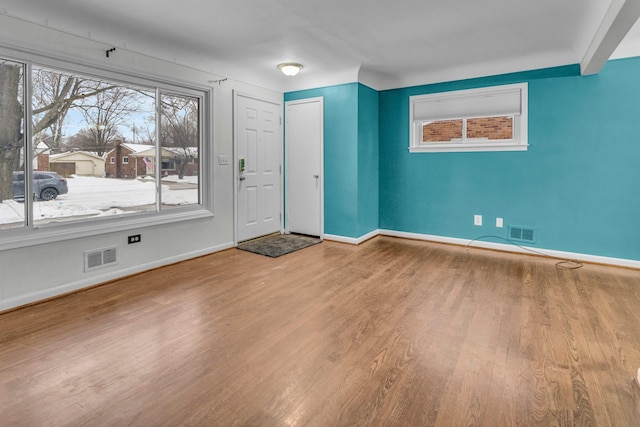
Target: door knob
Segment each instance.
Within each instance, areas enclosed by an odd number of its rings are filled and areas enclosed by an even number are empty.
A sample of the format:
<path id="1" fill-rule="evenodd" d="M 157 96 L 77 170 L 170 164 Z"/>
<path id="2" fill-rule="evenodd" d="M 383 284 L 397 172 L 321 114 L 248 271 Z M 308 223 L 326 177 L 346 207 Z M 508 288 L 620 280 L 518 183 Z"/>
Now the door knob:
<path id="1" fill-rule="evenodd" d="M 313 177 L 317 179 L 319 178 L 319 175 L 318 174 L 314 174 Z"/>

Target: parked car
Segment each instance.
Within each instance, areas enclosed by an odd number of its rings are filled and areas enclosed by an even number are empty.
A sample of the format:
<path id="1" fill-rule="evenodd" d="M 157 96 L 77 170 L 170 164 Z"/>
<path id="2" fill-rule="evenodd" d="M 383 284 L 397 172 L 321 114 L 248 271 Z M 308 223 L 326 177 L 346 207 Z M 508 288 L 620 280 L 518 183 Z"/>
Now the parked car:
<path id="1" fill-rule="evenodd" d="M 68 192 L 67 180 L 54 172 L 33 171 L 33 178 L 32 191 L 39 200 L 49 200 L 54 199 L 60 194 L 64 194 Z M 13 172 L 13 196 L 15 200 L 24 201 L 25 193 L 24 171 Z"/>

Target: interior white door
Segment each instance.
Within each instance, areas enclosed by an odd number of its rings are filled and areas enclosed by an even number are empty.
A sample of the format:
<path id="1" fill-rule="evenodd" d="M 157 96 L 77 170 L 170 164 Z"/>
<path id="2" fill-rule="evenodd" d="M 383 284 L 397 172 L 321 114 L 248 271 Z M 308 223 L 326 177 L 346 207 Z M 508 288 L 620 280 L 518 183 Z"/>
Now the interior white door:
<path id="1" fill-rule="evenodd" d="M 235 136 L 235 159 L 237 194 L 237 240 L 242 241 L 281 231 L 281 160 L 282 156 L 281 119 L 281 105 L 237 93 L 235 93 Z"/>
<path id="2" fill-rule="evenodd" d="M 295 101 L 285 102 L 286 118 L 286 196 L 287 230 L 292 233 L 298 233 L 322 237 L 323 231 L 323 170 L 324 118 L 323 97 Z"/>

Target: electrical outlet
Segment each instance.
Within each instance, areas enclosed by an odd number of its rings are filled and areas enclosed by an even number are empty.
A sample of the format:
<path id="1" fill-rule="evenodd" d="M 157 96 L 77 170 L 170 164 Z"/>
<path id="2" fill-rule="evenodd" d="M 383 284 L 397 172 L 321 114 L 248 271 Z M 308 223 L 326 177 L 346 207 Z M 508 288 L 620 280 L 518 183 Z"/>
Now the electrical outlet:
<path id="1" fill-rule="evenodd" d="M 128 244 L 138 243 L 141 242 L 141 235 L 139 234 L 135 235 L 132 235 L 128 236 Z"/>
<path id="2" fill-rule="evenodd" d="M 503 218 L 498 218 L 500 217 L 496 218 L 496 227 L 499 228 L 503 228 L 504 224 L 503 223 Z"/>
<path id="3" fill-rule="evenodd" d="M 482 226 L 482 215 L 474 215 L 474 225 L 477 226 Z"/>

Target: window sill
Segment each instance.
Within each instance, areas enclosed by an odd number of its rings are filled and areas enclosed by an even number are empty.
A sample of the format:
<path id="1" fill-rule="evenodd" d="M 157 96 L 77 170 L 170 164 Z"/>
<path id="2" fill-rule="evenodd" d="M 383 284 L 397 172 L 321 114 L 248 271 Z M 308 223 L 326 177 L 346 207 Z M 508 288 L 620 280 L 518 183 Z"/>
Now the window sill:
<path id="1" fill-rule="evenodd" d="M 435 143 L 433 144 L 409 147 L 409 153 L 425 153 L 448 152 L 488 152 L 511 151 L 528 151 L 529 144 L 515 143 L 472 144 L 468 143 Z"/>
<path id="2" fill-rule="evenodd" d="M 40 227 L 9 229 L 0 233 L 0 251 L 51 243 L 55 242 L 130 230 L 191 220 L 203 218 L 210 218 L 214 216 L 212 212 L 198 205 L 198 207 L 180 209 L 180 212 L 170 212 L 150 215 L 146 214 L 130 214 L 102 220 L 75 221 L 67 223 L 52 224 Z"/>

